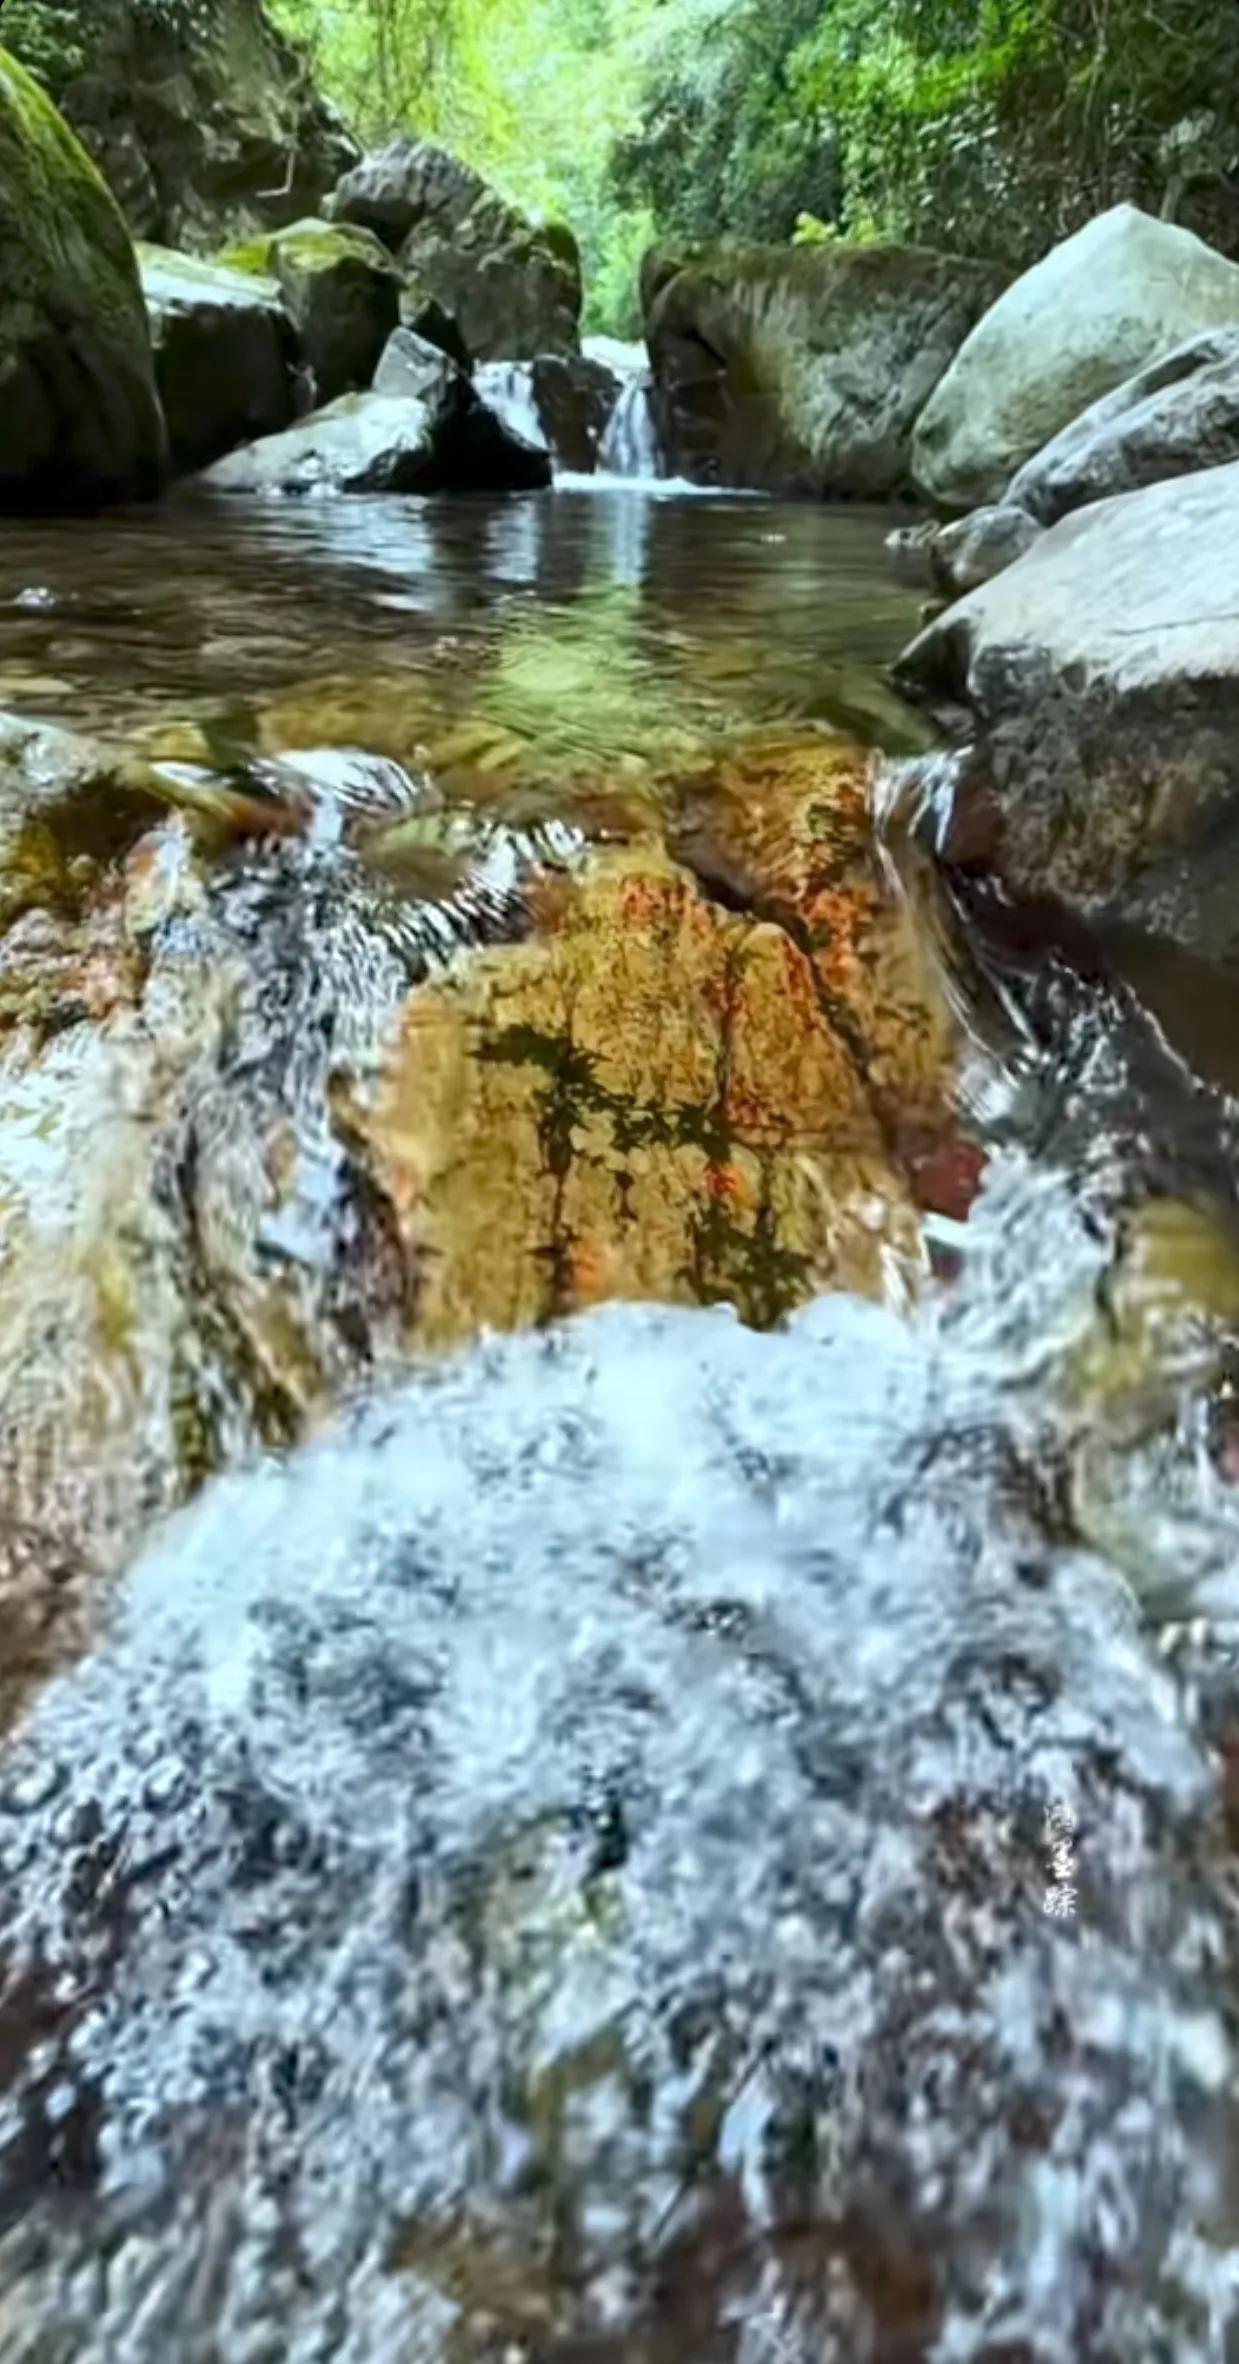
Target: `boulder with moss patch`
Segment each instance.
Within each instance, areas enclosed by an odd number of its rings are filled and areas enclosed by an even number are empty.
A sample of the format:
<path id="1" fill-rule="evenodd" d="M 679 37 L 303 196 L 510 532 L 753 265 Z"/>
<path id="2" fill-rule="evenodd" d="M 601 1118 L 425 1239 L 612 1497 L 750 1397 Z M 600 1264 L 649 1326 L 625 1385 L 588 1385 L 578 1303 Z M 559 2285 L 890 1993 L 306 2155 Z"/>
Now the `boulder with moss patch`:
<path id="1" fill-rule="evenodd" d="M 219 259 L 234 268 L 269 276 L 278 287 L 296 331 L 302 363 L 312 375 L 315 394 L 322 403 L 369 385 L 386 344 L 399 321 L 401 280 L 395 263 L 373 233 L 355 225 L 329 223 L 313 218 L 229 249 Z"/>
<path id="2" fill-rule="evenodd" d="M 260 0 L 24 0 L 12 36 L 99 164 L 137 236 L 210 252 L 227 236 L 298 219 L 312 210 L 358 152 L 341 118 L 316 88 L 305 54 L 275 27 Z"/>
<path id="3" fill-rule="evenodd" d="M 44 92 L 6 52 L 0 50 L 0 508 L 81 505 L 151 493 L 159 487 L 163 463 L 163 430 L 137 268 L 125 225 L 99 174 Z"/>
<path id="4" fill-rule="evenodd" d="M 278 431 L 293 419 L 295 350 L 292 326 L 275 281 L 153 246 L 139 248 L 142 281 L 154 341 L 159 386 L 167 422 L 174 465 L 183 472 L 201 468 L 248 439 Z"/>
<path id="5" fill-rule="evenodd" d="M 404 137 L 366 158 L 343 178 L 324 209 L 332 220 L 371 228 L 399 258 L 404 274 L 416 283 L 419 299 L 434 298 L 451 317 L 469 353 L 477 360 L 531 360 L 541 354 L 577 353 L 582 291 L 580 259 L 572 232 L 560 223 L 538 226 L 505 200 L 477 173 L 432 143 Z"/>
<path id="6" fill-rule="evenodd" d="M 999 284 L 989 266 L 910 248 L 809 247 L 797 249 L 756 246 L 740 250 L 716 249 L 645 275 L 651 302 L 646 329 L 656 381 L 662 438 L 672 470 L 697 480 L 807 495 L 885 498 L 907 487 L 912 435 L 920 411 Z"/>

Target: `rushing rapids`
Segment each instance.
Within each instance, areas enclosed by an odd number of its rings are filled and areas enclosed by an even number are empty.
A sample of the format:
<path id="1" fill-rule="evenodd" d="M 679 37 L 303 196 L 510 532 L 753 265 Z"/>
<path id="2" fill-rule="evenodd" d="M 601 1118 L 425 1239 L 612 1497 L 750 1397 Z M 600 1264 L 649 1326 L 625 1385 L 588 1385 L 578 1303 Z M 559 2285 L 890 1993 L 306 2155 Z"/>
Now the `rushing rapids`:
<path id="1" fill-rule="evenodd" d="M 944 807 L 951 774 L 883 678 L 915 605 L 882 571 L 883 518 L 601 485 L 524 502 L 169 511 L 8 536 L 0 579 L 0 786 L 0 1591 L 8 1626 L 0 1789 L 0 2359 L 9 2364 L 1163 2364 L 1221 2364 L 1237 2340 L 1234 1752 L 1239 1742 L 1239 1258 L 1229 1069 L 1184 1047 L 1182 980 L 1087 955 L 931 863 L 899 816 Z"/>

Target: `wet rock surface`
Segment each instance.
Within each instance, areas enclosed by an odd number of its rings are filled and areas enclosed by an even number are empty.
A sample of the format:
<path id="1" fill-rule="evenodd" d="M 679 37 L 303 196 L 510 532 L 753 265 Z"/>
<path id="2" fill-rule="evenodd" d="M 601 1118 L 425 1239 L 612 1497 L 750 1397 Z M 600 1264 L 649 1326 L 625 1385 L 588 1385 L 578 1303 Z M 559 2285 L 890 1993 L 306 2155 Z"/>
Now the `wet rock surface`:
<path id="1" fill-rule="evenodd" d="M 119 1600 L 115 1637 L 45 1697 L 3 1768 L 0 1819 L 6 2041 L 0 2138 L 7 2340 L 12 2357 L 201 2364 L 280 2349 L 316 2359 L 686 2358 L 1069 2357 L 1220 2356 L 1236 2306 L 1226 2245 L 1233 1943 L 1208 1761 L 1173 1676 L 1143 1641 L 1130 1596 L 1101 1561 L 1048 1533 L 1017 1395 L 996 1411 L 992 1326 L 923 1333 L 840 1299 L 759 1340 L 726 1316 L 614 1307 L 541 1338 L 495 1343 L 377 1400 L 304 1455 L 224 1482 L 142 1557 Z M 1086 1285 L 1091 1252 L 1066 1231 L 1065 1270 Z"/>
<path id="2" fill-rule="evenodd" d="M 1013 886 L 1025 894 L 1049 895 L 1095 920 L 1119 919 L 1214 959 L 1230 956 L 1237 943 L 1229 862 L 1236 778 L 1234 752 L 1239 464 L 1231 463 L 1087 508 L 1061 521 L 1014 567 L 939 617 L 900 660 L 904 680 L 967 708 L 975 719 L 979 755 L 961 799 L 989 809 L 988 842 Z"/>

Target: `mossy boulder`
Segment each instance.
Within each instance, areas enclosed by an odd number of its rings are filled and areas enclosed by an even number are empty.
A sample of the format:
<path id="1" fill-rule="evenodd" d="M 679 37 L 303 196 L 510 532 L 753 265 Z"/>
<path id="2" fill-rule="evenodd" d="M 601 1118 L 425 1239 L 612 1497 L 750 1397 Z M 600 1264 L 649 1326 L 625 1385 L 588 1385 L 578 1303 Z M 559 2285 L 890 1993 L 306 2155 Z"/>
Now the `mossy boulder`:
<path id="1" fill-rule="evenodd" d="M 43 80 L 104 173 L 136 235 L 174 246 L 212 252 L 224 238 L 298 219 L 312 210 L 358 152 L 337 112 L 317 91 L 302 51 L 279 32 L 258 0 L 24 0 L 11 38 Z"/>
<path id="2" fill-rule="evenodd" d="M 157 372 L 175 467 L 185 473 L 205 466 L 243 442 L 281 430 L 294 417 L 296 349 L 292 325 L 275 281 L 148 244 L 139 248 L 141 274 L 155 348 Z"/>
<path id="3" fill-rule="evenodd" d="M 132 247 L 120 213 L 95 167 L 45 94 L 8 53 L 0 49 L 0 508 L 88 505 L 156 492 L 163 472 L 164 438 L 145 312 Z"/>
<path id="4" fill-rule="evenodd" d="M 759 247 L 702 251 L 675 269 L 676 255 L 663 253 L 646 265 L 647 334 L 658 392 L 661 434 L 672 470 L 695 479 L 789 493 L 881 499 L 907 488 L 913 430 L 918 416 L 970 329 L 999 289 L 992 267 L 919 249 L 839 246 L 795 248 Z"/>
<path id="5" fill-rule="evenodd" d="M 541 354 L 576 354 L 583 287 L 576 240 L 565 224 L 537 225 L 505 200 L 476 172 L 430 142 L 403 137 L 367 157 L 342 179 L 324 209 L 333 221 L 353 223 L 374 231 L 399 258 L 403 274 L 416 283 L 420 300 L 433 296 L 450 316 L 474 360 L 531 360 Z"/>
<path id="6" fill-rule="evenodd" d="M 386 249 L 371 231 L 349 224 L 333 224 L 313 218 L 226 250 L 220 261 L 236 269 L 269 276 L 277 285 L 297 336 L 302 364 L 312 373 L 314 393 L 321 402 L 367 387 L 400 314 L 400 273 Z"/>

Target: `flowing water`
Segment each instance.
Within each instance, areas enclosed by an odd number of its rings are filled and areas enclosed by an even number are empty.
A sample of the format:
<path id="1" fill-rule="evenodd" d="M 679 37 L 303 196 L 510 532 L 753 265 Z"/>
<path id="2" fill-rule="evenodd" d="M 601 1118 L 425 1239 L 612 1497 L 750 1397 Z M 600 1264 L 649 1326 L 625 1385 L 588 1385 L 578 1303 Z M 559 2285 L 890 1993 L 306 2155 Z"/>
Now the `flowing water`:
<path id="1" fill-rule="evenodd" d="M 898 825 L 932 736 L 885 684 L 916 604 L 883 570 L 884 517 L 606 484 L 510 502 L 168 507 L 91 524 L 7 528 L 1 561 L 0 914 L 0 1586 L 10 1738 L 0 1764 L 0 2364 L 1231 2364 L 1239 2343 L 1235 1871 L 1239 1721 L 1239 1254 L 1227 1048 L 1206 989 L 1147 953 L 1072 945 L 939 870 Z"/>

